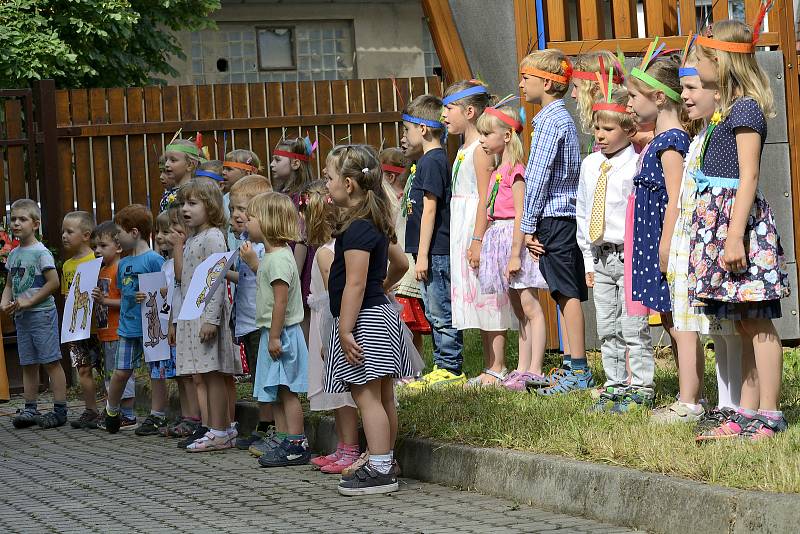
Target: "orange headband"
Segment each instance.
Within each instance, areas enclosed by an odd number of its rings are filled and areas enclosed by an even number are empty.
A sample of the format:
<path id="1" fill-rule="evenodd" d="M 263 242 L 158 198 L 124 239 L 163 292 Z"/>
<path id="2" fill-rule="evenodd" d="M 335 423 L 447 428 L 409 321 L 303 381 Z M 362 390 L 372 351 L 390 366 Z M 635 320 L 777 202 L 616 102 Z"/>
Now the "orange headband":
<path id="1" fill-rule="evenodd" d="M 527 74 L 567 85 L 569 83 L 569 79 L 565 76 L 558 75 L 553 73 L 536 68 L 532 67 L 524 67 L 520 69 L 520 74 Z"/>
<path id="2" fill-rule="evenodd" d="M 741 53 L 745 54 L 754 52 L 755 46 L 753 43 L 733 42 L 724 41 L 703 36 L 697 36 L 695 43 L 698 45 L 709 48 L 734 53 Z"/>
<path id="3" fill-rule="evenodd" d="M 223 161 L 223 167 L 237 168 L 254 173 L 258 172 L 258 170 L 255 166 L 245 163 L 236 162 L 230 161 Z"/>
<path id="4" fill-rule="evenodd" d="M 277 149 L 273 150 L 273 155 L 283 156 L 291 159 L 295 159 L 303 161 L 310 161 L 310 156 L 293 152 Z"/>

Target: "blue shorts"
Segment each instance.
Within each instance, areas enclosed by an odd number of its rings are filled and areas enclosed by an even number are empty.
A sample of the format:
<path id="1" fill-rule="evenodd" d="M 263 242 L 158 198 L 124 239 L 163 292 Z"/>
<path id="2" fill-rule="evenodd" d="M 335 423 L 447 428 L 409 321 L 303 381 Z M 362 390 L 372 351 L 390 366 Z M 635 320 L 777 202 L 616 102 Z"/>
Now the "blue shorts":
<path id="1" fill-rule="evenodd" d="M 151 379 L 171 379 L 176 377 L 176 348 L 172 345 L 170 348 L 170 359 L 148 362 Z"/>
<path id="2" fill-rule="evenodd" d="M 116 354 L 118 350 L 119 342 L 117 339 L 112 341 L 103 341 L 101 344 L 103 354 L 104 368 L 104 376 L 106 391 L 109 389 L 111 377 L 113 376 L 115 369 L 115 364 Z M 132 373 L 126 384 L 122 397 L 123 400 L 135 398 L 135 377 Z"/>
<path id="3" fill-rule="evenodd" d="M 141 364 L 143 360 L 143 341 L 141 337 L 137 338 L 132 338 L 119 336 L 118 347 L 115 362 L 115 369 L 124 370 L 133 370 L 138 368 Z"/>
<path id="4" fill-rule="evenodd" d="M 16 313 L 15 318 L 18 353 L 21 366 L 47 364 L 60 360 L 62 356 L 60 345 L 58 314 L 54 306 L 53 308 L 44 310 L 28 310 Z"/>

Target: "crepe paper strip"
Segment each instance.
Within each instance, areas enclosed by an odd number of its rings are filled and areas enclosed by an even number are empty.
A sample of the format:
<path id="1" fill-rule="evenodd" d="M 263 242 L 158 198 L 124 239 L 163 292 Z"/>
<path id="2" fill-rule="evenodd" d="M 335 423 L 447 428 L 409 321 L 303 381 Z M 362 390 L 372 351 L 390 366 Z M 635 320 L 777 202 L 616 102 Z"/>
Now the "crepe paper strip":
<path id="1" fill-rule="evenodd" d="M 247 163 L 243 163 L 230 161 L 223 161 L 223 167 L 235 168 L 255 173 L 259 170 L 256 167 Z"/>
<path id="2" fill-rule="evenodd" d="M 572 72 L 572 78 L 575 78 L 592 82 L 597 81 L 595 76 L 596 72 L 582 71 L 576 71 L 578 70 Z M 624 78 L 618 74 L 613 77 L 613 83 L 621 86 L 624 82 Z"/>
<path id="3" fill-rule="evenodd" d="M 762 0 L 760 4 L 760 8 L 752 28 L 753 28 L 752 43 L 754 48 L 760 37 L 761 29 L 764 19 L 769 11 L 774 7 L 774 0 Z"/>
<path id="4" fill-rule="evenodd" d="M 688 56 L 689 52 L 697 37 L 697 35 L 692 32 L 690 32 L 687 38 L 686 44 L 683 50 L 681 66 L 685 66 Z"/>
<path id="5" fill-rule="evenodd" d="M 165 147 L 165 152 L 180 152 L 188 154 L 196 157 L 200 159 L 204 159 L 201 156 L 197 147 L 193 145 L 184 145 L 170 144 Z"/>
<path id="6" fill-rule="evenodd" d="M 631 72 L 631 76 L 635 77 L 654 89 L 664 92 L 665 95 L 672 100 L 678 103 L 682 103 L 682 99 L 679 93 L 664 84 L 639 68 L 634 68 Z"/>
<path id="7" fill-rule="evenodd" d="M 593 104 L 592 111 L 608 111 L 628 114 L 626 106 L 610 103 L 602 102 Z"/>
<path id="8" fill-rule="evenodd" d="M 680 67 L 679 70 L 679 76 L 680 78 L 693 76 L 697 76 L 698 72 L 696 68 L 694 67 Z"/>
<path id="9" fill-rule="evenodd" d="M 548 79 L 555 82 L 561 83 L 565 85 L 569 83 L 569 79 L 565 76 L 558 75 L 553 73 L 532 67 L 524 67 L 519 70 L 522 75 L 526 74 L 535 76 L 539 78 Z"/>
<path id="10" fill-rule="evenodd" d="M 273 150 L 273 155 L 276 155 L 289 158 L 291 159 L 295 159 L 303 161 L 308 161 L 312 158 L 309 155 L 296 153 L 294 152 L 277 149 Z"/>
<path id="11" fill-rule="evenodd" d="M 391 165 L 389 164 L 382 164 L 381 167 L 383 171 L 389 172 L 393 172 L 399 174 L 401 174 L 405 172 L 405 167 Z"/>
<path id="12" fill-rule="evenodd" d="M 754 52 L 755 46 L 753 43 L 731 42 L 719 40 L 703 36 L 698 36 L 696 40 L 696 44 L 708 48 L 734 53 L 741 53 L 745 54 Z"/>
<path id="13" fill-rule="evenodd" d="M 480 94 L 488 94 L 487 88 L 482 85 L 478 85 L 455 93 L 446 97 L 442 101 L 443 105 L 446 106 L 456 101 L 473 95 Z"/>
<path id="14" fill-rule="evenodd" d="M 439 121 L 430 120 L 412 116 L 404 113 L 401 117 L 403 121 L 409 122 L 415 124 L 424 125 L 433 128 L 444 128 L 444 124 Z"/>
<path id="15" fill-rule="evenodd" d="M 179 138 L 179 137 L 182 132 L 182 128 L 178 128 L 180 129 L 175 133 L 173 137 L 168 144 L 169 145 L 171 145 L 175 140 Z"/>
<path id="16" fill-rule="evenodd" d="M 219 182 L 223 181 L 223 177 L 215 172 L 206 170 L 195 170 L 195 176 L 202 176 L 207 177 Z"/>
<path id="17" fill-rule="evenodd" d="M 488 107 L 483 111 L 497 118 L 519 133 L 523 130 L 523 124 L 517 121 L 512 117 L 506 114 L 494 107 Z"/>
<path id="18" fill-rule="evenodd" d="M 502 175 L 499 171 L 495 174 L 495 178 L 487 205 L 489 209 L 489 215 L 493 217 L 494 215 L 496 198 L 497 198 L 499 191 L 499 187 L 502 180 Z"/>

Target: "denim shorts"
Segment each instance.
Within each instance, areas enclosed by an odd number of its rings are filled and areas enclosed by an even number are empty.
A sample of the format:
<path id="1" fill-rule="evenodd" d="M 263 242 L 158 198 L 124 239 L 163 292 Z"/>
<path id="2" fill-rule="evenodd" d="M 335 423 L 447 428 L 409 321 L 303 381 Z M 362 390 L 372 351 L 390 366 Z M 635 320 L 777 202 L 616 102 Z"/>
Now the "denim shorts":
<path id="1" fill-rule="evenodd" d="M 138 368 L 141 364 L 143 360 L 143 341 L 141 337 L 137 338 L 132 338 L 119 336 L 119 341 L 115 363 L 115 369 L 126 370 L 133 370 Z"/>
<path id="2" fill-rule="evenodd" d="M 104 366 L 104 378 L 107 392 L 111 379 L 115 370 L 116 356 L 119 344 L 117 339 L 112 341 L 102 341 L 102 347 Z M 135 398 L 135 377 L 133 373 L 126 383 L 122 398 L 123 400 Z"/>
<path id="3" fill-rule="evenodd" d="M 58 317 L 57 309 L 54 307 L 46 310 L 28 310 L 15 313 L 15 320 L 17 335 L 17 343 L 20 365 L 24 366 L 31 365 L 48 364 L 61 359 Z"/>
<path id="4" fill-rule="evenodd" d="M 170 359 L 148 362 L 148 365 L 151 379 L 171 379 L 176 377 L 176 365 L 175 361 L 176 355 L 176 348 L 173 346 L 170 347 Z"/>

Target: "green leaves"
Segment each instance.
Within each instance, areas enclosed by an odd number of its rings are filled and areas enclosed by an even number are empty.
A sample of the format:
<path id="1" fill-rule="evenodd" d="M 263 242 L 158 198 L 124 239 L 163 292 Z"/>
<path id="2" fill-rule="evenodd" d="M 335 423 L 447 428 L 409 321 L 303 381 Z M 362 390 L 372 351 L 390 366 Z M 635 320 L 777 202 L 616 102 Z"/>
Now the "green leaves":
<path id="1" fill-rule="evenodd" d="M 15 87 L 26 86 L 35 79 L 54 78 L 60 87 L 103 87 L 144 85 L 158 82 L 158 75 L 175 74 L 170 62 L 173 56 L 184 57 L 180 44 L 173 32 L 198 30 L 215 26 L 208 16 L 220 7 L 220 0 L 2 0 L 0 7 L 0 87 Z"/>

